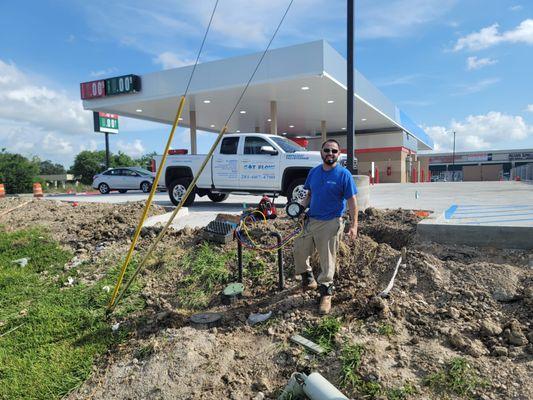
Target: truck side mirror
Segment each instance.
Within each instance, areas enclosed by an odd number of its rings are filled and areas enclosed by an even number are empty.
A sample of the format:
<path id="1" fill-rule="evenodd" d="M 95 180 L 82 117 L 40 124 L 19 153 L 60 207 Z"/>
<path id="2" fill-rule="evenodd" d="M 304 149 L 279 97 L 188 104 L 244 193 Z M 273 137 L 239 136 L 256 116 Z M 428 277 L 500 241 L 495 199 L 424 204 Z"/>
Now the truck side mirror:
<path id="1" fill-rule="evenodd" d="M 277 155 L 278 153 L 277 149 L 276 151 L 272 146 L 261 146 L 260 150 L 260 154 L 264 154 Z"/>

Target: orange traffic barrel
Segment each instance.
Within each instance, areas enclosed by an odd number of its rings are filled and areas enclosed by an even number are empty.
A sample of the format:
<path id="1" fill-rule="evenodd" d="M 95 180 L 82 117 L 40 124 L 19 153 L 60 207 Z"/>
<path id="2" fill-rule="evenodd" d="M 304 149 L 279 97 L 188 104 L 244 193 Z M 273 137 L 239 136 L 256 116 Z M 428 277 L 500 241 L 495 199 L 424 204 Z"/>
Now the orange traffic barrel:
<path id="1" fill-rule="evenodd" d="M 5 189 L 3 184 L 0 184 L 0 198 L 4 198 L 5 196 Z"/>
<path id="2" fill-rule="evenodd" d="M 40 183 L 34 183 L 33 186 L 33 193 L 34 197 L 43 197 L 43 195 L 42 188 Z"/>

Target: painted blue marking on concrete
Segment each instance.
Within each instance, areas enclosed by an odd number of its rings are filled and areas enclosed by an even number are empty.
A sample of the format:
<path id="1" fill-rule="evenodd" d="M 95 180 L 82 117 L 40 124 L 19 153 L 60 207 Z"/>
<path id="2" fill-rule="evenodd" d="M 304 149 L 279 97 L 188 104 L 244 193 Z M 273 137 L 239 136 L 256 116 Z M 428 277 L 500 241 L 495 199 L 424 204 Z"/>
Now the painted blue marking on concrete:
<path id="1" fill-rule="evenodd" d="M 490 215 L 482 215 L 474 217 L 454 217 L 448 219 L 455 220 L 460 220 L 476 218 L 489 218 L 506 217 L 525 216 L 533 216 L 533 212 L 531 213 L 526 213 L 507 215 L 492 214 Z"/>
<path id="2" fill-rule="evenodd" d="M 533 221 L 533 218 L 528 218 L 524 219 L 518 219 L 498 220 L 489 221 L 477 222 L 465 222 L 461 224 L 465 225 L 478 225 L 492 223 L 512 222 L 516 222 Z"/>
<path id="3" fill-rule="evenodd" d="M 469 211 L 457 211 L 453 214 L 458 215 L 481 214 L 488 213 L 494 213 L 515 212 L 521 212 L 531 210 L 533 213 L 533 207 L 529 208 L 524 208 L 510 209 L 490 210 Z"/>
<path id="4" fill-rule="evenodd" d="M 445 217 L 446 219 L 450 219 L 451 217 L 457 209 L 458 207 L 457 205 L 453 205 L 445 211 Z"/>

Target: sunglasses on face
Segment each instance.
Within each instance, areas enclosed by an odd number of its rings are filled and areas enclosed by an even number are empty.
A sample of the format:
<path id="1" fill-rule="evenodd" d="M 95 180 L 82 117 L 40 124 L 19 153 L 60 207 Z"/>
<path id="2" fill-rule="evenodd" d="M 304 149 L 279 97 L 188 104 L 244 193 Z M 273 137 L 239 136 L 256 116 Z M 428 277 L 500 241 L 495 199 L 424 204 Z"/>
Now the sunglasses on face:
<path id="1" fill-rule="evenodd" d="M 340 151 L 337 149 L 323 148 L 322 151 L 327 154 L 332 153 L 332 154 L 336 154 Z"/>

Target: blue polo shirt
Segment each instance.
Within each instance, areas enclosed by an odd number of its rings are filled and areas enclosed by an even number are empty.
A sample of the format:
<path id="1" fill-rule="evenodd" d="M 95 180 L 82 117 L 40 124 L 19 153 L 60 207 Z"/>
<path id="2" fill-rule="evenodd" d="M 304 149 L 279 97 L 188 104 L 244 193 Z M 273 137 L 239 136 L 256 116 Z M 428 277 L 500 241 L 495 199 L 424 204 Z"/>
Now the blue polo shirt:
<path id="1" fill-rule="evenodd" d="M 346 200 L 357 194 L 357 189 L 352 176 L 347 168 L 338 165 L 330 171 L 324 171 L 323 166 L 320 165 L 310 170 L 303 188 L 311 191 L 311 198 L 308 215 L 313 218 L 320 220 L 330 220 L 342 216 L 346 208 Z"/>

